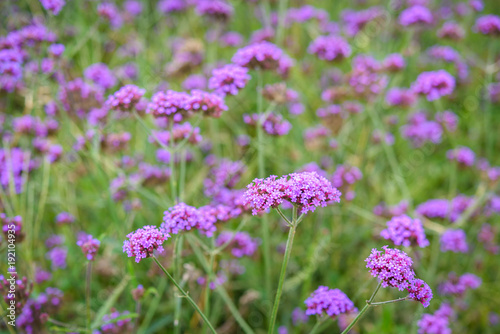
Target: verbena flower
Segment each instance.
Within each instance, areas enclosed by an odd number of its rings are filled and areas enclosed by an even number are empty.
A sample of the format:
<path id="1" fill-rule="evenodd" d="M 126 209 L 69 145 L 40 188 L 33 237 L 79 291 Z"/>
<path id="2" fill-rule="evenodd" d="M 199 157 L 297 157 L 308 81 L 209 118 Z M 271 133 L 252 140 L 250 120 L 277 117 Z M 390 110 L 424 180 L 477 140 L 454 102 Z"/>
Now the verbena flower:
<path id="1" fill-rule="evenodd" d="M 388 228 L 381 231 L 380 235 L 384 238 L 392 240 L 396 246 L 400 246 L 402 245 L 406 247 L 414 246 L 425 247 L 429 245 L 429 242 L 426 237 L 421 221 L 418 219 L 413 219 L 406 215 L 394 216 L 387 224 Z"/>
<path id="2" fill-rule="evenodd" d="M 96 254 L 100 246 L 100 241 L 94 238 L 93 237 L 92 235 L 88 234 L 89 235 L 85 234 L 81 236 L 80 236 L 76 244 L 81 248 L 86 257 L 89 261 L 93 261 Z"/>
<path id="3" fill-rule="evenodd" d="M 443 70 L 436 71 L 424 72 L 418 76 L 416 81 L 413 83 L 412 88 L 417 94 L 425 95 L 428 101 L 432 101 L 437 99 L 443 96 L 449 95 L 454 92 L 455 86 L 455 81 L 454 77 L 450 75 L 447 71 Z"/>
<path id="4" fill-rule="evenodd" d="M 408 293 L 409 293 L 408 298 L 418 301 L 426 308 L 430 305 L 430 301 L 433 297 L 432 291 L 426 282 L 420 279 L 413 279 L 410 283 L 407 289 Z"/>
<path id="5" fill-rule="evenodd" d="M 319 286 L 318 289 L 313 292 L 310 297 L 305 300 L 305 302 L 307 308 L 306 313 L 308 315 L 321 315 L 325 314 L 333 318 L 341 314 L 350 312 L 355 309 L 353 302 L 349 299 L 345 293 L 338 289 L 331 289 L 326 286 Z"/>
<path id="6" fill-rule="evenodd" d="M 380 251 L 376 249 L 372 249 L 370 256 L 365 260 L 367 263 L 366 267 L 370 269 L 370 272 L 373 277 L 377 277 L 381 283 L 382 287 L 394 287 L 401 291 L 402 291 L 408 288 L 409 284 L 414 278 L 415 274 L 411 266 L 413 262 L 411 258 L 404 252 L 397 249 L 392 249 L 387 246 L 383 247 L 384 252 Z"/>
<path id="7" fill-rule="evenodd" d="M 188 231 L 192 229 L 196 229 L 200 232 L 208 236 L 212 236 L 216 229 L 215 224 L 217 220 L 214 216 L 207 212 L 191 206 L 189 206 L 184 203 L 180 203 L 165 211 L 164 214 L 163 221 L 160 228 L 165 234 L 177 234 L 183 231 Z"/>
<path id="8" fill-rule="evenodd" d="M 143 259 L 153 256 L 155 250 L 159 253 L 164 253 L 163 242 L 171 236 L 164 231 L 160 231 L 156 226 L 145 226 L 133 232 L 132 232 L 127 235 L 128 240 L 125 240 L 123 246 L 123 250 L 127 255 L 129 257 L 135 257 L 135 262 L 139 263 Z"/>
<path id="9" fill-rule="evenodd" d="M 422 318 L 418 322 L 418 334 L 451 334 L 452 332 L 449 327 L 449 323 L 450 319 L 453 315 L 453 311 L 449 305 L 444 303 L 434 314 L 423 314 Z"/>
<path id="10" fill-rule="evenodd" d="M 448 276 L 448 280 L 440 284 L 438 288 L 439 293 L 443 295 L 450 295 L 463 296 L 469 289 L 473 290 L 478 288 L 482 284 L 482 280 L 477 276 L 471 273 L 467 273 L 461 276 L 457 276 L 454 272 L 450 272 Z"/>
<path id="11" fill-rule="evenodd" d="M 286 75 L 293 64 L 292 59 L 287 56 L 279 47 L 269 42 L 264 41 L 259 43 L 252 44 L 238 50 L 232 58 L 232 62 L 240 66 L 252 69 L 257 69 L 277 71 L 280 75 Z"/>
<path id="12" fill-rule="evenodd" d="M 416 5 L 406 9 L 402 11 L 398 19 L 399 23 L 403 26 L 426 25 L 432 24 L 433 20 L 433 16 L 431 11 L 427 7 Z"/>
<path id="13" fill-rule="evenodd" d="M 232 255 L 238 258 L 245 256 L 251 256 L 255 253 L 257 249 L 259 244 L 259 240 L 251 237 L 248 233 L 244 232 L 236 232 L 224 231 L 219 234 L 215 240 L 216 247 L 220 247 L 227 244 L 227 249 L 230 250 Z"/>
<path id="14" fill-rule="evenodd" d="M 46 10 L 50 12 L 54 15 L 58 15 L 60 11 L 61 11 L 65 4 L 65 0 L 40 0 L 40 1 L 42 5 Z"/>
<path id="15" fill-rule="evenodd" d="M 116 84 L 116 79 L 114 75 L 105 63 L 97 63 L 91 65 L 85 69 L 84 74 L 85 77 L 104 89 L 110 88 Z"/>
<path id="16" fill-rule="evenodd" d="M 319 36 L 310 44 L 308 48 L 308 53 L 316 55 L 320 59 L 328 61 L 338 61 L 343 59 L 349 57 L 351 53 L 351 49 L 348 43 L 341 36 Z"/>
<path id="17" fill-rule="evenodd" d="M 223 96 L 230 95 L 237 95 L 240 90 L 245 87 L 245 86 L 251 77 L 248 73 L 248 69 L 237 65 L 230 64 L 220 68 L 212 70 L 212 76 L 209 80 L 209 89 L 213 90 L 217 93 Z"/>
<path id="18" fill-rule="evenodd" d="M 248 185 L 244 197 L 245 203 L 249 205 L 252 209 L 252 214 L 255 215 L 270 208 L 275 208 L 282 204 L 284 201 L 288 201 L 295 205 L 299 208 L 301 213 L 314 212 L 317 207 L 321 206 L 323 207 L 332 202 L 339 202 L 341 193 L 325 178 L 314 172 L 304 172 L 302 173 L 293 173 L 279 178 L 273 175 L 265 179 L 255 179 L 252 183 Z"/>
<path id="19" fill-rule="evenodd" d="M 143 96 L 146 91 L 134 85 L 126 85 L 121 88 L 116 92 L 112 95 L 109 96 L 105 103 L 110 109 L 117 111 L 131 111 L 135 106 L 139 102 Z"/>
<path id="20" fill-rule="evenodd" d="M 462 166 L 469 167 L 473 166 L 475 161 L 475 153 L 470 148 L 463 146 L 462 146 L 455 149 L 447 151 L 446 157 L 450 160 L 455 160 L 459 163 L 458 164 Z"/>
<path id="21" fill-rule="evenodd" d="M 484 35 L 496 36 L 500 36 L 500 18 L 499 16 L 490 14 L 491 15 L 486 15 L 479 18 L 477 20 L 474 27 L 475 31 L 476 31 Z"/>
<path id="22" fill-rule="evenodd" d="M 468 253 L 468 245 L 466 240 L 466 236 L 465 232 L 461 229 L 448 229 L 442 234 L 440 239 L 441 247 L 441 252 L 451 251 L 457 253 Z"/>

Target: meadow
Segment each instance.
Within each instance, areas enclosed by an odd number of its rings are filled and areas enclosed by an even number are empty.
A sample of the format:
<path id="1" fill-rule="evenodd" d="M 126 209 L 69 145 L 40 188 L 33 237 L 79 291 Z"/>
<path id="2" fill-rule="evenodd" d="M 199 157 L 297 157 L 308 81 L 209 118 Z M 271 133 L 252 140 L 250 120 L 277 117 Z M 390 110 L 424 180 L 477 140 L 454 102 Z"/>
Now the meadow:
<path id="1" fill-rule="evenodd" d="M 500 157 L 500 8 L 495 0 L 446 1 L 432 0 L 316 0 L 1 0 L 0 5 L 0 288 L 0 333 L 90 333 L 94 334 L 229 333 L 389 333 L 447 334 L 454 333 L 500 333 Z"/>

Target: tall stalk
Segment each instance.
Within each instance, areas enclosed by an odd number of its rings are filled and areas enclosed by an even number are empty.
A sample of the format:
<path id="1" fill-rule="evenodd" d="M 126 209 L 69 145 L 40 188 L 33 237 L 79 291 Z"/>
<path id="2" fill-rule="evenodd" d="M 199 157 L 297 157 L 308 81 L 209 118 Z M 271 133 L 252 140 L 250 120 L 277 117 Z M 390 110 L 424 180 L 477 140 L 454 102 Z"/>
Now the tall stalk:
<path id="1" fill-rule="evenodd" d="M 182 289 L 182 288 L 177 282 L 168 272 L 158 260 L 155 255 L 153 258 L 156 263 L 159 267 L 165 274 L 168 278 L 176 287 L 183 296 L 183 297 L 187 299 L 188 301 L 204 321 L 212 333 L 217 334 L 217 333 L 212 325 L 208 319 L 191 297 L 190 297 L 188 293 Z"/>
<path id="2" fill-rule="evenodd" d="M 292 219 L 286 245 L 285 253 L 282 265 L 278 286 L 272 311 L 271 319 L 269 328 L 268 333 L 270 334 L 274 333 L 274 329 L 277 315 L 284 282 L 286 275 L 286 271 L 290 257 L 292 249 L 294 237 L 296 232 L 296 228 L 298 224 L 297 215 L 297 209 L 294 205 L 293 210 Z"/>

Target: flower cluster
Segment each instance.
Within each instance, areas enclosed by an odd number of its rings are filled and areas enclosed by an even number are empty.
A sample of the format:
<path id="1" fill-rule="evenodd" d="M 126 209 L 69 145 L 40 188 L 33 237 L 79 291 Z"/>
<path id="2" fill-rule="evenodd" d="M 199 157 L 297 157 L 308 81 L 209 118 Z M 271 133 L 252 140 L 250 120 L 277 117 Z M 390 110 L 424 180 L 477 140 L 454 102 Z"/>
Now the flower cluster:
<path id="1" fill-rule="evenodd" d="M 284 119 L 282 115 L 272 112 L 264 116 L 259 114 L 250 114 L 252 115 L 244 114 L 243 117 L 243 121 L 247 124 L 254 126 L 262 126 L 262 127 L 266 133 L 272 136 L 283 136 L 289 133 L 292 127 L 291 123 Z"/>
<path id="2" fill-rule="evenodd" d="M 459 165 L 466 167 L 470 167 L 474 165 L 475 159 L 475 153 L 470 148 L 463 146 L 462 146 L 453 150 L 449 150 L 446 155 L 449 160 L 455 160 L 457 161 Z"/>
<path id="3" fill-rule="evenodd" d="M 252 69 L 258 69 L 276 71 L 280 74 L 286 76 L 293 63 L 292 59 L 287 56 L 278 46 L 266 41 L 252 44 L 238 50 L 232 58 L 232 62 L 240 66 Z"/>
<path id="4" fill-rule="evenodd" d="M 208 236 L 212 236 L 216 229 L 215 224 L 217 221 L 216 217 L 208 212 L 185 204 L 186 203 L 180 203 L 165 211 L 164 214 L 163 221 L 160 228 L 165 234 L 177 234 L 183 231 L 187 231 L 192 229 L 196 229 L 200 232 Z"/>
<path id="5" fill-rule="evenodd" d="M 422 318 L 418 322 L 418 334 L 451 334 L 452 332 L 449 326 L 450 319 L 454 314 L 454 313 L 449 304 L 442 304 L 440 308 L 433 314 L 423 314 Z"/>
<path id="6" fill-rule="evenodd" d="M 81 247 L 82 251 L 86 256 L 87 260 L 92 261 L 94 260 L 95 255 L 97 252 L 100 246 L 100 241 L 94 238 L 93 237 L 92 235 L 88 234 L 84 234 L 79 237 L 79 238 L 76 244 L 80 247 Z"/>
<path id="7" fill-rule="evenodd" d="M 448 280 L 439 285 L 438 289 L 440 294 L 445 295 L 450 295 L 463 296 L 467 290 L 471 289 L 472 290 L 477 289 L 481 285 L 482 281 L 479 277 L 471 273 L 467 273 L 461 276 L 457 276 L 453 271 L 448 276 Z"/>
<path id="8" fill-rule="evenodd" d="M 370 272 L 373 277 L 377 277 L 381 282 L 383 287 L 394 287 L 401 291 L 402 291 L 408 288 L 409 284 L 414 278 L 415 274 L 412 268 L 413 261 L 406 253 L 397 249 L 392 249 L 387 246 L 383 246 L 384 252 L 380 251 L 376 249 L 372 249 L 370 256 L 365 260 L 367 263 L 366 267 L 370 269 Z"/>
<path id="9" fill-rule="evenodd" d="M 421 95 L 425 95 L 428 101 L 438 100 L 440 97 L 452 94 L 455 88 L 455 80 L 453 76 L 444 70 L 439 70 L 435 71 L 424 72 L 419 75 L 414 83 L 413 82 L 412 88 L 414 92 Z"/>
<path id="10" fill-rule="evenodd" d="M 338 289 L 331 289 L 326 286 L 320 286 L 304 302 L 307 308 L 306 313 L 308 315 L 321 315 L 325 314 L 330 317 L 334 318 L 341 314 L 350 312 L 355 309 L 354 304 L 347 296 L 347 295 Z"/>
<path id="11" fill-rule="evenodd" d="M 259 244 L 259 240 L 251 237 L 248 233 L 244 232 L 236 232 L 224 231 L 219 234 L 215 241 L 216 246 L 219 247 L 223 246 L 229 248 L 233 256 L 240 258 L 244 256 L 251 256 L 255 253 L 257 249 Z"/>
<path id="12" fill-rule="evenodd" d="M 284 201 L 288 201 L 300 208 L 301 213 L 314 212 L 317 207 L 321 206 L 323 207 L 332 202 L 340 202 L 340 197 L 341 193 L 335 188 L 331 184 L 327 179 L 314 172 L 304 172 L 302 173 L 293 173 L 279 178 L 273 175 L 265 179 L 255 179 L 252 183 L 247 186 L 247 190 L 244 195 L 246 203 L 252 207 L 252 214 L 255 215 L 270 208 L 275 208 L 282 204 Z"/>
<path id="13" fill-rule="evenodd" d="M 128 240 L 125 240 L 123 246 L 123 252 L 127 253 L 127 257 L 135 257 L 135 262 L 139 263 L 143 259 L 153 256 L 155 250 L 159 253 L 163 253 L 164 249 L 162 245 L 165 240 L 171 236 L 167 233 L 160 231 L 156 226 L 145 226 L 127 235 Z"/>
<path id="14" fill-rule="evenodd" d="M 457 252 L 462 253 L 468 253 L 468 246 L 465 232 L 461 229 L 449 229 L 444 232 L 441 236 L 440 240 L 441 246 L 441 252 L 451 251 L 457 253 Z"/>
<path id="15" fill-rule="evenodd" d="M 220 68 L 212 70 L 212 76 L 209 80 L 209 89 L 215 90 L 215 92 L 223 96 L 230 95 L 237 95 L 239 90 L 243 89 L 251 78 L 248 73 L 248 69 L 237 65 L 230 64 Z"/>
<path id="16" fill-rule="evenodd" d="M 131 111 L 144 95 L 145 90 L 138 87 L 134 85 L 126 85 L 121 88 L 116 92 L 114 94 L 109 96 L 104 104 L 112 110 L 125 112 L 127 111 Z"/>
<path id="17" fill-rule="evenodd" d="M 319 36 L 309 45 L 308 52 L 315 55 L 320 59 L 328 61 L 338 61 L 349 57 L 351 53 L 351 49 L 348 43 L 341 36 Z"/>
<path id="18" fill-rule="evenodd" d="M 406 215 L 394 216 L 390 221 L 387 222 L 387 229 L 382 230 L 380 234 L 383 238 L 392 240 L 395 245 L 408 247 L 417 245 L 420 247 L 425 247 L 429 245 L 429 242 L 426 237 L 421 221 L 418 219 L 413 219 Z"/>

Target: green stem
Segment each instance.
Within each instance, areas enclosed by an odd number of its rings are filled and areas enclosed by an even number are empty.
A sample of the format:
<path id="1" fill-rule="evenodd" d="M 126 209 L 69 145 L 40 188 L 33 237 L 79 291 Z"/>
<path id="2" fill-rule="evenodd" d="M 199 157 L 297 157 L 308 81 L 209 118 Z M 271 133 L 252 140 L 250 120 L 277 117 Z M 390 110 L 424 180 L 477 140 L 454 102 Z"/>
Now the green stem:
<path id="1" fill-rule="evenodd" d="M 341 334 L 347 334 L 362 317 L 364 314 L 372 304 L 372 302 L 380 288 L 382 282 L 379 282 L 379 283 L 376 288 L 371 297 L 363 308 L 358 314 L 356 317 L 349 325 Z"/>
<path id="2" fill-rule="evenodd" d="M 182 265 L 181 257 L 183 245 L 183 234 L 176 236 L 174 243 L 174 256 L 175 270 L 174 275 L 177 281 L 181 278 L 181 263 Z M 181 331 L 180 321 L 182 306 L 182 299 L 177 297 L 175 301 L 174 322 L 174 333 L 179 334 Z"/>
<path id="3" fill-rule="evenodd" d="M 91 279 L 92 267 L 92 263 L 90 260 L 87 265 L 86 278 L 86 327 L 89 333 L 90 333 L 91 329 L 91 308 L 90 304 L 91 298 L 90 299 L 91 291 Z"/>
<path id="4" fill-rule="evenodd" d="M 407 300 L 409 298 L 407 297 L 403 297 L 394 300 L 384 301 L 382 302 L 370 303 L 371 306 L 377 306 L 392 303 L 394 303 Z"/>
<path id="5" fill-rule="evenodd" d="M 319 320 L 318 319 L 315 325 L 311 330 L 309 334 L 313 334 L 317 333 L 319 329 L 324 322 L 325 321 Z"/>
<path id="6" fill-rule="evenodd" d="M 282 265 L 278 287 L 271 316 L 270 324 L 268 334 L 273 334 L 277 316 L 281 296 L 286 275 L 286 271 L 290 257 L 292 249 L 294 237 L 296 232 L 297 223 L 297 209 L 294 205 L 293 210 L 292 224 L 290 228 L 288 237 L 286 245 L 285 253 Z"/>
<path id="7" fill-rule="evenodd" d="M 156 263 L 169 279 L 176 287 L 179 291 L 188 301 L 198 313 L 207 325 L 212 333 L 217 334 L 217 333 L 208 319 L 205 315 L 199 308 L 197 304 L 194 301 L 182 288 L 177 282 L 168 272 L 158 260 L 154 255 L 153 258 Z"/>
<path id="8" fill-rule="evenodd" d="M 278 24 L 276 38 L 276 42 L 278 45 L 282 45 L 284 37 L 285 23 L 287 7 L 288 7 L 288 0 L 279 0 L 278 9 Z"/>

